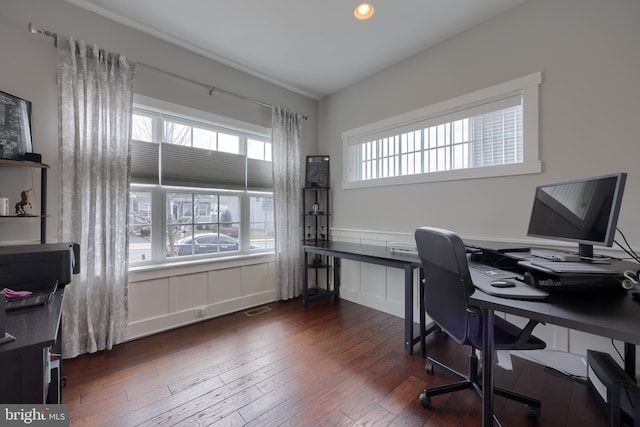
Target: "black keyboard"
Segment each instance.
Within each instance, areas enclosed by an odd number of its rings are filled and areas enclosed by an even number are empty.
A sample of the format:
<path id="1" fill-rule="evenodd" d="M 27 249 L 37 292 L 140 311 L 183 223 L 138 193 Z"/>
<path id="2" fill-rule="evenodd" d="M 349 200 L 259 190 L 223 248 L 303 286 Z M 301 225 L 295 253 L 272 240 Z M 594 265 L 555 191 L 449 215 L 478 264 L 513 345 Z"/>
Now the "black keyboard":
<path id="1" fill-rule="evenodd" d="M 477 262 L 469 261 L 468 263 L 469 269 L 472 269 L 489 277 L 496 279 L 507 279 L 522 278 L 519 274 L 512 271 L 502 270 L 501 269 Z"/>

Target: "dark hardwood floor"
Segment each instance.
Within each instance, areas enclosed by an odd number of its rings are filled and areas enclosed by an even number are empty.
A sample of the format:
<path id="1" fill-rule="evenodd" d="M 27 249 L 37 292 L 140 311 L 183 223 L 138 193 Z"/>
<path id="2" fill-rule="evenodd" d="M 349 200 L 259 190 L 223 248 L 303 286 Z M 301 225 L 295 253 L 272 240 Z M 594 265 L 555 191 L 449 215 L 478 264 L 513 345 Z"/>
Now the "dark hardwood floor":
<path id="1" fill-rule="evenodd" d="M 112 350 L 64 361 L 63 370 L 68 385 L 63 389 L 63 403 L 70 404 L 71 426 L 213 426 L 480 426 L 481 402 L 470 390 L 433 398 L 434 410 L 424 409 L 417 400 L 423 387 L 449 383 L 451 378 L 437 369 L 432 377 L 424 371 L 424 361 L 418 354 L 408 355 L 403 352 L 403 323 L 402 319 L 350 302 L 329 300 L 315 302 L 306 310 L 298 300 L 267 304 L 271 310 L 251 317 L 240 312 L 118 345 Z M 523 405 L 496 398 L 496 412 L 505 426 L 574 426 L 587 427 L 607 425 L 584 384 L 547 371 L 542 366 L 514 357 L 514 371 L 496 370 L 496 385 L 542 399 L 542 414 L 537 421 L 526 418 Z M 468 348 L 457 345 L 442 333 L 427 338 L 428 354 L 464 372 Z"/>

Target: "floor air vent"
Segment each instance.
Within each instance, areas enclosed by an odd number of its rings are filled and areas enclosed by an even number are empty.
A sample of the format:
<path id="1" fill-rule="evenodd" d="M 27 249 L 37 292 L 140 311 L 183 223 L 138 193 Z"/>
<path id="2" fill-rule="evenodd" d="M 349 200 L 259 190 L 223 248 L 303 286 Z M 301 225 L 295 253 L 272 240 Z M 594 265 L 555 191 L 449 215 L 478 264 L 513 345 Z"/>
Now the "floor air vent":
<path id="1" fill-rule="evenodd" d="M 245 314 L 248 316 L 255 316 L 272 310 L 268 307 L 266 306 L 262 306 L 264 307 L 260 307 L 245 311 Z"/>

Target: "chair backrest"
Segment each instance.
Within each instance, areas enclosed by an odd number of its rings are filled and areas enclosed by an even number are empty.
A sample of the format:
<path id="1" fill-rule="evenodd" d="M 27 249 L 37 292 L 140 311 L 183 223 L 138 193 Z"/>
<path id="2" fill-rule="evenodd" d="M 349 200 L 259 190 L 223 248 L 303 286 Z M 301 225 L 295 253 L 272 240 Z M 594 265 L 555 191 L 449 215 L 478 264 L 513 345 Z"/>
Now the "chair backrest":
<path id="1" fill-rule="evenodd" d="M 451 231 L 442 229 L 427 227 L 420 227 L 415 232 L 415 239 L 425 278 L 425 293 L 424 300 L 426 313 L 444 331 L 460 344 L 468 343 L 470 325 L 475 324 L 478 319 L 469 319 L 473 313 L 468 306 L 468 297 L 474 290 L 467 263 L 465 247 L 460 237 Z"/>

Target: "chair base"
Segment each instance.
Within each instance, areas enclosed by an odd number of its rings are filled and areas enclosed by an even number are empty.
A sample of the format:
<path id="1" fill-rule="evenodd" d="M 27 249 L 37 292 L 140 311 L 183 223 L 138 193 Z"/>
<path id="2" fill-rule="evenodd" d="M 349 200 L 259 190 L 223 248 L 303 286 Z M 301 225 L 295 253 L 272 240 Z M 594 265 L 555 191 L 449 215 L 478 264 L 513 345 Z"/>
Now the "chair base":
<path id="1" fill-rule="evenodd" d="M 480 397 L 482 397 L 482 386 L 479 381 L 478 368 L 478 359 L 475 353 L 475 349 L 472 348 L 469 356 L 469 376 L 465 375 L 447 366 L 436 360 L 429 357 L 428 362 L 425 368 L 428 373 L 433 374 L 434 365 L 451 374 L 459 380 L 458 382 L 441 386 L 425 389 L 420 395 L 419 400 L 422 406 L 426 408 L 432 408 L 431 403 L 431 397 L 461 390 L 471 389 Z M 499 396 L 522 403 L 526 405 L 526 416 L 532 418 L 538 418 L 541 410 L 541 401 L 513 392 L 498 388 L 494 388 L 494 393 Z M 502 425 L 494 414 L 494 421 L 498 426 Z"/>

